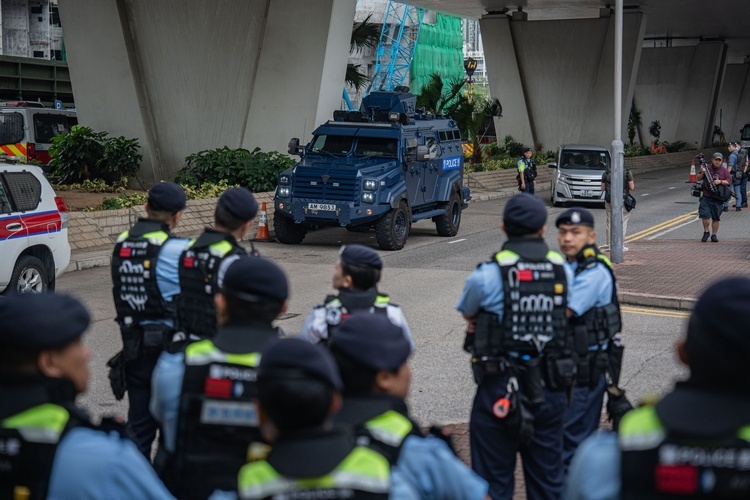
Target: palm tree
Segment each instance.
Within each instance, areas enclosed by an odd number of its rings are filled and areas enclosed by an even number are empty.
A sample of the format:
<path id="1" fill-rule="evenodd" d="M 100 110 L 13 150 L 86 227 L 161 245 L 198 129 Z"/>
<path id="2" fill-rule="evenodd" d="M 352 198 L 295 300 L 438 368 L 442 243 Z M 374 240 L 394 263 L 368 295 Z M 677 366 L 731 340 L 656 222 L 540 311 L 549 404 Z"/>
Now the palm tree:
<path id="1" fill-rule="evenodd" d="M 377 45 L 380 34 L 380 28 L 375 24 L 370 22 L 372 14 L 369 14 L 362 22 L 354 23 L 350 41 L 350 53 L 359 51 L 368 48 L 373 48 Z M 369 79 L 366 73 L 360 70 L 361 65 L 351 64 L 347 64 L 345 79 L 345 84 L 359 90 L 363 88 L 369 83 Z"/>
<path id="2" fill-rule="evenodd" d="M 634 139 L 638 129 L 642 125 L 641 118 L 641 111 L 636 107 L 634 102 L 631 107 L 630 113 L 627 126 L 628 132 L 629 143 L 631 147 L 634 146 Z"/>

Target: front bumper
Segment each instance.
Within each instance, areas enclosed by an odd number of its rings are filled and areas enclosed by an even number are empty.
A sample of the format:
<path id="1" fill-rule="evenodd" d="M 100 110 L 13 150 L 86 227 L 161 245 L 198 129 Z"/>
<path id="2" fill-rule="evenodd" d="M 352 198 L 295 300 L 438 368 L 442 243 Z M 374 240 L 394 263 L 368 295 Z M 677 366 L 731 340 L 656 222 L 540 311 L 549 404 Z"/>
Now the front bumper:
<path id="1" fill-rule="evenodd" d="M 278 199 L 274 201 L 276 211 L 292 219 L 299 224 L 304 222 L 321 225 L 340 226 L 356 225 L 371 222 L 380 218 L 392 208 L 388 205 L 380 204 L 357 204 L 353 202 L 339 202 L 319 200 L 297 199 Z M 335 210 L 318 210 L 310 208 L 310 204 L 322 204 L 335 206 Z"/>

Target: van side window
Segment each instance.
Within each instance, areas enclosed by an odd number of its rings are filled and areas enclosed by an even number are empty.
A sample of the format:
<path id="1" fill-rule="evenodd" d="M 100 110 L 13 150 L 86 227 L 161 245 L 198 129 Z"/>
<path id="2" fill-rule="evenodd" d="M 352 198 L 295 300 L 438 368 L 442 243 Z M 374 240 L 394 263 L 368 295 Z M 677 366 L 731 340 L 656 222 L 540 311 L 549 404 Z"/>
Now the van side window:
<path id="1" fill-rule="evenodd" d="M 38 179 L 32 173 L 23 171 L 21 172 L 6 172 L 4 175 L 5 181 L 8 187 L 11 200 L 15 206 L 17 211 L 25 212 L 35 210 L 38 206 L 41 200 L 41 185 Z"/>
<path id="2" fill-rule="evenodd" d="M 61 114 L 49 114 L 35 113 L 33 116 L 33 123 L 35 134 L 35 140 L 39 143 L 51 143 L 53 135 L 69 133 L 71 128 L 69 117 Z"/>
<path id="3" fill-rule="evenodd" d="M 19 113 L 14 112 L 10 113 L 0 113 L 0 144 L 14 144 L 22 142 L 24 137 L 24 129 L 23 116 Z"/>

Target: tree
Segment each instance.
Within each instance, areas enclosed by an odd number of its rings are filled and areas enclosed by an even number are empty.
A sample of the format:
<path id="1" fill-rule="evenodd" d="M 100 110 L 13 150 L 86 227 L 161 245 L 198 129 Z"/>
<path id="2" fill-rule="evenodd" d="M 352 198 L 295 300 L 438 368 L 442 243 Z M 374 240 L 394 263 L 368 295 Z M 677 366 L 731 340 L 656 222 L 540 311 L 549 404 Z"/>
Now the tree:
<path id="1" fill-rule="evenodd" d="M 377 44 L 379 38 L 380 32 L 378 25 L 370 22 L 372 14 L 370 14 L 361 22 L 354 24 L 350 40 L 350 53 L 362 50 L 366 48 L 374 48 Z M 366 73 L 360 71 L 361 65 L 353 64 L 347 64 L 345 79 L 345 84 L 359 90 L 366 86 L 370 81 Z"/>
<path id="2" fill-rule="evenodd" d="M 630 113 L 627 126 L 628 132 L 629 143 L 631 147 L 634 146 L 634 139 L 638 128 L 642 125 L 641 116 L 641 111 L 637 108 L 636 108 L 634 102 L 631 107 Z"/>

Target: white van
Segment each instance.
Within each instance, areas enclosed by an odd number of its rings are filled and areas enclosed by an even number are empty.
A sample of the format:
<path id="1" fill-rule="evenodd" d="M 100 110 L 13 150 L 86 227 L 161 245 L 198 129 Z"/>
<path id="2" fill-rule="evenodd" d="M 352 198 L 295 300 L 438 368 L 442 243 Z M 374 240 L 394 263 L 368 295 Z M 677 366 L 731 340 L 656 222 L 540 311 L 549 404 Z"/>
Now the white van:
<path id="1" fill-rule="evenodd" d="M 68 133 L 77 122 L 76 112 L 72 110 L 59 110 L 45 107 L 40 103 L 21 101 L 0 102 L 0 154 L 7 155 L 13 160 L 23 163 L 35 161 L 44 166 L 49 165 L 50 157 L 48 151 L 54 135 Z"/>
<path id="2" fill-rule="evenodd" d="M 589 203 L 605 204 L 605 194 L 601 187 L 601 179 L 603 174 L 611 164 L 609 149 L 601 146 L 581 144 L 560 145 L 557 152 L 556 162 L 549 163 L 547 167 L 555 169 L 551 185 L 550 198 L 554 206 L 561 206 L 563 202 Z"/>

